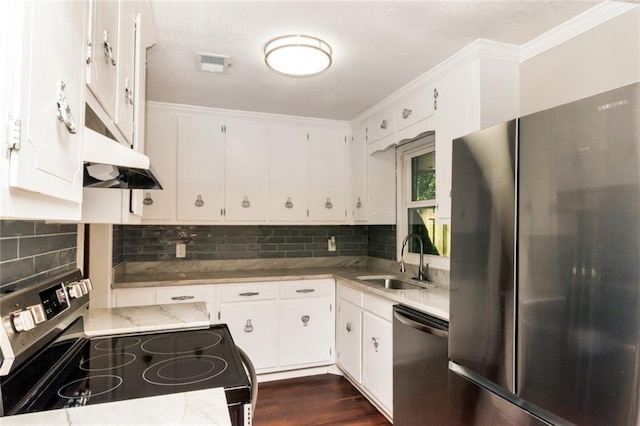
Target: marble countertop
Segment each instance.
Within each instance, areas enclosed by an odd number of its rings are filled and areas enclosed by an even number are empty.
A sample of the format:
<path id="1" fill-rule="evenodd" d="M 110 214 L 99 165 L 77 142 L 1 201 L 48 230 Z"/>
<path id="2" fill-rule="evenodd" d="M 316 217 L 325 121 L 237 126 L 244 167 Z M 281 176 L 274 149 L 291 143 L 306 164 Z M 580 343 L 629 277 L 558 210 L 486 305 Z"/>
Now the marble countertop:
<path id="1" fill-rule="evenodd" d="M 180 303 L 159 305 L 96 309 L 90 309 L 85 318 L 84 329 L 86 335 L 91 336 L 139 332 L 200 328 L 208 328 L 210 324 L 209 315 L 205 302 L 196 302 L 194 303 Z"/>
<path id="2" fill-rule="evenodd" d="M 223 387 L 204 390 L 135 399 L 78 407 L 52 410 L 34 413 L 2 417 L 0 423 L 4 426 L 22 426 L 26 425 L 61 426 L 126 425 L 212 425 L 231 426 L 231 421 L 229 415 L 225 393 Z"/>
<path id="3" fill-rule="evenodd" d="M 247 269 L 211 271 L 203 271 L 151 272 L 120 274 L 112 288 L 134 288 L 184 285 L 270 282 L 311 279 L 336 278 L 359 290 L 380 296 L 411 307 L 449 321 L 449 290 L 448 286 L 435 283 L 435 287 L 413 290 L 392 290 L 360 280 L 356 277 L 367 275 L 389 275 L 390 271 L 365 267 L 352 267 L 289 268 L 279 269 Z"/>

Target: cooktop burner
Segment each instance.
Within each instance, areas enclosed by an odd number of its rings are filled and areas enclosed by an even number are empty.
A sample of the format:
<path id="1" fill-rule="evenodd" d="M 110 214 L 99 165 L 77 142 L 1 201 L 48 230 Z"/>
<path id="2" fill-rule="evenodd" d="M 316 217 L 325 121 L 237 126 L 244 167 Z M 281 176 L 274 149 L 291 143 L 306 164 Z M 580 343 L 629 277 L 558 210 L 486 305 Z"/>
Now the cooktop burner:
<path id="1" fill-rule="evenodd" d="M 251 386 L 237 350 L 226 325 L 216 325 L 204 330 L 192 330 L 75 340 L 64 354 L 60 356 L 61 341 L 52 345 L 51 350 L 57 349 L 55 356 L 47 355 L 47 350 L 30 362 L 12 378 L 2 383 L 2 394 L 20 392 L 24 384 L 39 381 L 44 376 L 49 377 L 42 389 L 34 393 L 33 401 L 16 403 L 14 414 L 74 406 L 86 405 L 219 387 L 224 387 L 229 404 L 243 404 L 251 400 Z M 49 369 L 61 360 L 58 371 L 50 375 Z"/>

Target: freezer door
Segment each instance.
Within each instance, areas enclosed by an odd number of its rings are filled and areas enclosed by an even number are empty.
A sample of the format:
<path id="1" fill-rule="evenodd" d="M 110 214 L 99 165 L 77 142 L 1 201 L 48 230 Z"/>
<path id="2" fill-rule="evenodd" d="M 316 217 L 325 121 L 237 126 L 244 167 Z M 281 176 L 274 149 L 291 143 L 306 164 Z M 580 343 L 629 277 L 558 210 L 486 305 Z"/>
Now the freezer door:
<path id="1" fill-rule="evenodd" d="M 522 118 L 520 124 L 519 262 L 517 395 L 574 423 L 582 425 L 638 425 L 640 348 L 640 84 L 636 84 Z"/>
<path id="2" fill-rule="evenodd" d="M 452 193 L 452 241 L 450 279 L 450 322 L 449 355 L 450 359 L 514 393 L 513 353 L 514 347 L 514 289 L 515 207 L 516 143 L 517 121 L 513 120 L 455 140 L 453 144 Z"/>

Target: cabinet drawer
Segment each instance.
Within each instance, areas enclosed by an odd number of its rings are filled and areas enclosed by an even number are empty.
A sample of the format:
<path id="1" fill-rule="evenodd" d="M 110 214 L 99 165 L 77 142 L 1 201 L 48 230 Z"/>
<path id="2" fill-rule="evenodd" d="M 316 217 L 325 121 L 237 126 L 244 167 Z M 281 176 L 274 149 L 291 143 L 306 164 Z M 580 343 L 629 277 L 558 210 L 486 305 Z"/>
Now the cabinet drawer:
<path id="1" fill-rule="evenodd" d="M 156 290 L 156 304 L 186 303 L 189 302 L 204 302 L 209 303 L 209 291 L 208 287 L 180 286 L 165 288 L 160 288 Z"/>
<path id="2" fill-rule="evenodd" d="M 309 280 L 293 281 L 280 284 L 280 297 L 284 299 L 306 297 L 314 297 L 327 296 L 331 295 L 335 280 L 327 279 L 325 280 Z"/>
<path id="3" fill-rule="evenodd" d="M 428 117 L 435 113 L 434 104 L 434 91 L 433 87 L 429 87 L 418 92 L 399 103 L 395 109 L 394 117 L 396 130 L 400 130 Z"/>
<path id="4" fill-rule="evenodd" d="M 390 109 L 378 113 L 373 117 L 367 121 L 367 129 L 368 143 L 374 142 L 386 136 L 391 134 L 395 131 L 394 120 L 394 111 Z"/>
<path id="5" fill-rule="evenodd" d="M 278 284 L 266 283 L 264 284 L 240 285 L 225 286 L 220 289 L 220 299 L 221 303 L 254 301 L 261 300 L 269 300 L 278 298 Z"/>
<path id="6" fill-rule="evenodd" d="M 393 317 L 393 303 L 383 299 L 373 296 L 364 293 L 363 298 L 363 305 L 364 309 L 380 317 L 389 321 L 392 321 Z"/>
<path id="7" fill-rule="evenodd" d="M 343 285 L 338 285 L 338 297 L 354 304 L 357 306 L 361 307 L 363 306 L 362 302 L 362 298 L 363 294 L 357 290 L 347 287 Z"/>

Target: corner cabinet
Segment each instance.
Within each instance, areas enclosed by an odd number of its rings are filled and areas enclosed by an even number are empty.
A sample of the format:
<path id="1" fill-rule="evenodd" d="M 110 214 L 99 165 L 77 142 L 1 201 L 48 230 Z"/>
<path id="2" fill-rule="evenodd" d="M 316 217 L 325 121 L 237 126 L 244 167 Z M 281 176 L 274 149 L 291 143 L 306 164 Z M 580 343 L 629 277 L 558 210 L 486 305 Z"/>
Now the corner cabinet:
<path id="1" fill-rule="evenodd" d="M 384 299 L 366 294 L 338 282 L 337 287 L 338 302 L 337 325 L 337 347 L 338 353 L 336 363 L 372 403 L 391 419 L 393 414 L 392 400 L 393 396 L 393 351 L 392 315 L 393 303 Z"/>
<path id="2" fill-rule="evenodd" d="M 84 41 L 86 37 L 86 2 L 53 2 L 4 0 L 2 10 L 2 68 L 0 73 L 2 128 L 8 130 L 8 139 L 3 138 L 5 153 L 0 163 L 4 175 L 0 179 L 1 191 L 0 216 L 17 218 L 79 220 L 81 212 L 83 170 L 82 151 L 82 133 L 84 118 Z"/>

